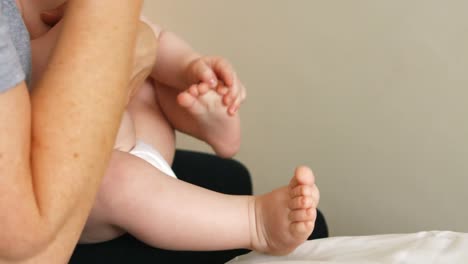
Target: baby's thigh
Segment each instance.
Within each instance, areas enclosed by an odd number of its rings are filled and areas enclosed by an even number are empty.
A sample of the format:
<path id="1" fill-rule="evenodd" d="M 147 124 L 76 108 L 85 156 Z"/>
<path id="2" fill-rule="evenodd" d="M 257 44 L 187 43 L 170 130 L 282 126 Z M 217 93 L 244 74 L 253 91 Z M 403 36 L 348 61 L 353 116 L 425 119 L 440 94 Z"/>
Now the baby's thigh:
<path id="1" fill-rule="evenodd" d="M 115 210 L 123 211 L 127 211 L 127 208 L 118 208 L 118 199 L 125 199 L 123 190 L 127 184 L 131 184 L 133 180 L 126 167 L 132 165 L 128 162 L 130 158 L 134 158 L 132 155 L 122 151 L 114 150 L 111 157 L 109 164 L 98 191 L 96 198 L 85 226 L 80 238 L 80 243 L 95 243 L 107 241 L 115 238 L 125 233 L 125 231 L 114 225 L 114 217 L 113 215 Z M 138 172 L 138 168 L 135 168 L 136 176 Z"/>
<path id="2" fill-rule="evenodd" d="M 96 198 L 80 238 L 80 243 L 95 243 L 107 241 L 118 237 L 127 231 L 119 227 L 119 223 L 122 222 L 122 218 L 132 218 L 127 213 L 133 209 L 136 195 L 135 189 L 140 189 L 141 185 L 145 184 L 143 174 L 152 176 L 160 171 L 138 158 L 124 151 L 114 150 L 111 157 L 108 167 L 100 185 Z M 149 168 L 152 173 L 147 173 Z"/>
<path id="3" fill-rule="evenodd" d="M 131 100 L 128 106 L 128 111 L 129 111 L 135 127 L 136 138 L 143 141 L 159 151 L 166 161 L 170 164 L 172 164 L 175 151 L 175 132 L 162 110 L 158 100 L 153 82 L 147 80 L 137 93 Z M 174 99 L 174 104 L 178 103 Z"/>
<path id="4" fill-rule="evenodd" d="M 153 184 L 157 182 L 174 179 L 166 175 L 145 161 L 126 152 L 114 150 L 107 170 L 99 189 L 92 209 L 80 238 L 80 243 L 94 243 L 107 241 L 115 238 L 125 233 L 129 226 L 138 226 L 140 222 L 145 218 L 141 216 L 148 214 L 145 201 L 149 200 L 154 201 L 154 196 L 160 194 L 164 184 Z M 147 191 L 149 186 L 151 186 L 151 191 Z"/>

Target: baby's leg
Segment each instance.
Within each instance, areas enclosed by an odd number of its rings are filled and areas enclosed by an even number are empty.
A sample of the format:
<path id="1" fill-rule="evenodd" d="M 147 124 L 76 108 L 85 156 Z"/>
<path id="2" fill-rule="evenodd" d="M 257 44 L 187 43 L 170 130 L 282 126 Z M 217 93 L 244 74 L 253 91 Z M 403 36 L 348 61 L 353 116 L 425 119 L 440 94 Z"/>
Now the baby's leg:
<path id="1" fill-rule="evenodd" d="M 141 87 L 129 103 L 127 110 L 124 114 L 116 140 L 113 154 L 104 181 L 107 182 L 112 181 L 116 178 L 119 179 L 120 172 L 115 168 L 120 166 L 124 157 L 131 156 L 127 154 L 135 145 L 137 139 L 154 147 L 163 157 L 171 165 L 175 150 L 175 137 L 173 128 L 169 125 L 158 105 L 152 82 L 147 80 L 141 84 Z M 90 243 L 108 240 L 120 235 L 125 232 L 117 226 L 109 225 L 108 214 L 106 208 L 110 207 L 103 203 L 103 199 L 98 197 L 107 197 L 110 192 L 105 186 L 109 186 L 109 184 L 102 184 L 95 203 L 88 219 L 84 230 L 80 239 L 80 243 Z M 161 173 L 157 169 L 157 173 Z"/>
<path id="2" fill-rule="evenodd" d="M 173 128 L 162 111 L 160 104 L 156 95 L 154 86 L 152 81 L 148 79 L 138 91 L 134 98 L 129 102 L 128 109 L 134 123 L 135 128 L 136 138 L 141 140 L 150 145 L 161 153 L 168 164 L 172 164 L 175 151 L 175 133 Z"/>
<path id="3" fill-rule="evenodd" d="M 241 134 L 239 114 L 237 113 L 232 116 L 227 114 L 227 109 L 222 102 L 222 96 L 217 93 L 212 89 L 202 96 L 195 97 L 186 92 L 181 95 L 175 90 L 158 83 L 156 86 L 156 90 L 162 110 L 171 124 L 178 130 L 201 140 L 209 144 L 218 155 L 222 157 L 232 157 L 237 153 L 240 147 Z"/>
<path id="4" fill-rule="evenodd" d="M 115 151 L 105 176 L 89 221 L 84 233 L 82 242 L 96 242 L 113 238 L 119 235 L 125 230 L 151 245 L 171 249 L 210 250 L 236 248 L 249 248 L 265 252 L 277 254 L 287 253 L 305 240 L 312 231 L 315 218 L 315 208 L 318 201 L 318 191 L 315 186 L 312 173 L 306 168 L 298 169 L 289 187 L 284 187 L 266 195 L 257 197 L 249 196 L 235 196 L 219 194 L 169 177 L 141 159 L 124 152 Z M 170 127 L 162 122 L 152 122 L 158 116 L 151 85 L 147 85 L 137 96 L 138 100 L 131 103 L 130 111 L 133 115 L 138 137 L 158 148 L 158 144 L 167 148 L 167 142 L 160 142 L 159 136 L 166 131 L 169 139 L 173 132 Z"/>
<path id="5" fill-rule="evenodd" d="M 96 203 L 108 226 L 119 227 L 152 246 L 168 249 L 181 250 L 217 250 L 237 248 L 248 248 L 272 254 L 286 254 L 306 240 L 312 231 L 315 217 L 318 194 L 311 171 L 304 167 L 298 168 L 289 185 L 262 196 L 237 196 L 220 194 L 175 179 L 163 174 L 146 162 L 121 151 L 115 158 L 104 180 Z"/>

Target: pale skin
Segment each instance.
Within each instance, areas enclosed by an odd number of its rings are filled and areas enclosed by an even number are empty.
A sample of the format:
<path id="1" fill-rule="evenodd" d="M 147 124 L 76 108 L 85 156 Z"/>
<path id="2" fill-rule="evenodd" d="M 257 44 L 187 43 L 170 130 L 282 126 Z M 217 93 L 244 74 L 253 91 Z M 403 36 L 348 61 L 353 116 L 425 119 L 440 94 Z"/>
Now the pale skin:
<path id="1" fill-rule="evenodd" d="M 220 57 L 201 57 L 173 33 L 161 31 L 153 25 L 153 30 L 158 38 L 158 59 L 151 75 L 154 81 L 147 81 L 130 101 L 118 135 L 113 156 L 101 186 L 95 203 L 81 238 L 82 243 L 99 242 L 112 239 L 126 232 L 155 247 L 177 250 L 217 250 L 237 248 L 245 248 L 276 255 L 289 253 L 307 238 L 313 230 L 319 194 L 312 171 L 304 165 L 297 168 L 288 186 L 283 187 L 262 196 L 235 196 L 216 193 L 169 177 L 143 160 L 127 153 L 133 146 L 137 138 L 151 145 L 159 151 L 168 162 L 172 162 L 175 149 L 174 128 L 203 140 L 212 146 L 219 156 L 230 157 L 237 152 L 240 142 L 240 125 L 238 113 L 239 106 L 245 98 L 245 89 L 230 64 Z M 45 62 L 46 47 L 53 47 L 55 28 L 39 39 L 41 51 L 34 55 L 34 72 L 40 75 Z"/>
<path id="2" fill-rule="evenodd" d="M 2 174 L 0 188 L 0 231 L 2 238 L 0 242 L 0 263 L 66 263 L 79 237 L 92 205 L 112 151 L 114 140 L 128 96 L 133 78 L 134 51 L 138 17 L 141 10 L 141 1 L 129 0 L 70 0 L 68 10 L 63 22 L 63 29 L 46 71 L 30 96 L 27 90 L 27 85 L 23 82 L 0 95 L 0 122 L 5 125 L 0 130 L 0 169 Z M 43 4 L 47 9 L 60 4 L 64 1 L 30 1 L 39 5 Z M 143 71 L 150 66 L 143 63 L 138 66 Z M 83 135 L 86 139 L 75 140 Z M 101 115 L 92 115 L 98 111 Z M 105 96 L 112 93 L 113 97 Z"/>

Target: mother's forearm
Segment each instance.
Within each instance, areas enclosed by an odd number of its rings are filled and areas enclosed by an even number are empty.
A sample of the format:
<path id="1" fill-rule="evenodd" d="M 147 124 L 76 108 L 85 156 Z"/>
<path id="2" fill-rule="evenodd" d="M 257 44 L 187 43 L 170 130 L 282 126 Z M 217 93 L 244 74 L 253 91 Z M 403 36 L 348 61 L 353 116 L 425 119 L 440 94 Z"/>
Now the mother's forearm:
<path id="1" fill-rule="evenodd" d="M 32 120 L 31 167 L 33 178 L 33 183 L 40 214 L 45 221 L 44 225 L 50 232 L 50 241 L 70 219 L 71 214 L 82 221 L 74 221 L 77 229 L 81 228 L 88 215 L 109 159 L 119 124 L 128 96 L 128 85 L 132 68 L 137 24 L 142 0 L 70 0 L 64 20 L 63 29 L 47 69 L 32 93 Z M 78 240 L 77 232 L 70 232 L 70 239 Z"/>

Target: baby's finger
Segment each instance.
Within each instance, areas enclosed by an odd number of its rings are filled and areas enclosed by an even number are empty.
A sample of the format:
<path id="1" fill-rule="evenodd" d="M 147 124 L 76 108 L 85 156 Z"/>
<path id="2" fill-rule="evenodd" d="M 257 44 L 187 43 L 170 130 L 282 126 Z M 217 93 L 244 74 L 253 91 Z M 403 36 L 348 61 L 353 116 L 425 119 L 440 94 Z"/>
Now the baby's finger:
<path id="1" fill-rule="evenodd" d="M 216 89 L 216 91 L 219 95 L 223 96 L 229 93 L 230 88 L 225 85 L 223 81 L 220 80 L 218 83 L 218 85 Z"/>
<path id="2" fill-rule="evenodd" d="M 216 90 L 219 95 L 225 95 L 229 92 L 229 88 L 223 85 L 220 85 Z"/>
<path id="3" fill-rule="evenodd" d="M 222 99 L 223 105 L 228 107 L 231 106 L 235 99 L 232 95 L 235 86 L 234 84 L 234 87 L 226 87 L 228 90 L 229 91 L 224 94 L 223 93 Z"/>
<path id="4" fill-rule="evenodd" d="M 218 78 L 219 79 L 223 81 L 226 86 L 230 88 L 234 85 L 234 81 L 235 75 L 233 68 L 228 61 L 222 58 L 215 57 L 214 59 L 213 57 L 213 63 L 212 67 L 214 72 Z"/>
<path id="5" fill-rule="evenodd" d="M 236 76 L 234 85 L 230 90 L 229 95 L 225 95 L 226 99 L 225 100 L 227 104 L 228 107 L 232 109 L 236 108 L 238 109 L 240 105 L 243 101 L 245 98 L 245 88 L 238 78 Z"/>
<path id="6" fill-rule="evenodd" d="M 245 88 L 242 84 L 241 94 L 240 92 L 241 100 L 241 102 L 245 101 L 247 96 L 247 93 Z"/>
<path id="7" fill-rule="evenodd" d="M 240 93 L 240 81 L 235 76 L 234 84 L 231 88 L 229 93 L 232 98 L 233 102 L 234 101 L 239 97 Z"/>
<path id="8" fill-rule="evenodd" d="M 223 105 L 229 107 L 231 106 L 235 99 L 232 97 L 231 96 L 230 92 L 226 94 L 225 94 L 222 99 Z"/>
<path id="9" fill-rule="evenodd" d="M 195 77 L 196 80 L 194 82 L 198 83 L 199 82 L 203 82 L 209 84 L 210 88 L 215 88 L 218 84 L 218 80 L 216 76 L 216 74 L 208 64 L 203 60 L 198 60 L 195 64 L 193 68 L 193 73 Z"/>
<path id="10" fill-rule="evenodd" d="M 228 114 L 232 116 L 236 114 L 240 107 L 241 102 L 240 97 L 238 97 L 231 106 L 228 107 Z"/>

